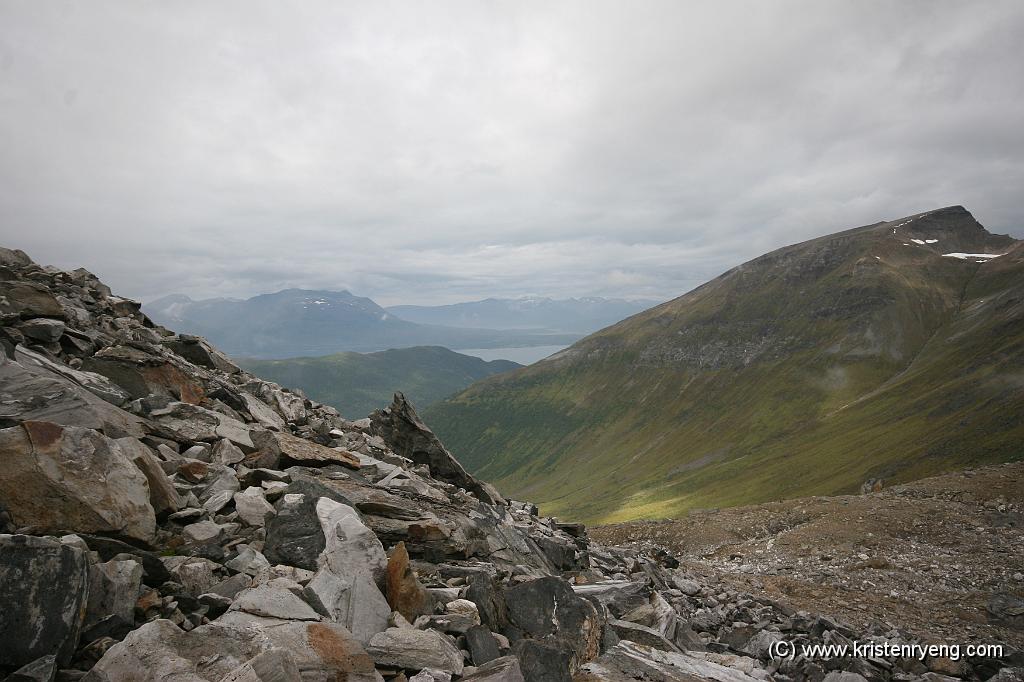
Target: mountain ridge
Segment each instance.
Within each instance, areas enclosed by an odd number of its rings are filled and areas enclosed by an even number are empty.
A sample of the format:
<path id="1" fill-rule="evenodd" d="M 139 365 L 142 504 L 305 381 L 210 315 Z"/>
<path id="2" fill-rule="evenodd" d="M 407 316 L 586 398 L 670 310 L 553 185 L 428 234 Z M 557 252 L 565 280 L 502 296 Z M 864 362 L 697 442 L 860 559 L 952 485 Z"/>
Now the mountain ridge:
<path id="1" fill-rule="evenodd" d="M 512 494 L 527 494 L 553 513 L 570 513 L 592 522 L 670 516 L 694 507 L 732 505 L 800 495 L 848 492 L 867 478 L 914 478 L 967 462 L 986 462 L 1008 458 L 1010 435 L 1024 434 L 1011 424 L 998 427 L 971 450 L 951 418 L 930 434 L 927 418 L 906 409 L 892 395 L 898 388 L 912 404 L 922 394 L 924 416 L 960 389 L 979 401 L 951 411 L 976 420 L 988 400 L 981 393 L 999 383 L 983 374 L 997 365 L 987 352 L 1006 344 L 1007 374 L 1015 377 L 1022 360 L 1020 286 L 1010 273 L 1020 273 L 1021 242 L 985 231 L 962 206 L 954 206 L 846 230 L 778 249 L 734 268 L 686 294 L 591 335 L 537 365 L 483 381 L 426 412 L 433 426 L 468 468 Z M 963 369 L 955 391 L 934 366 L 941 359 Z M 991 340 L 981 339 L 972 324 L 1009 324 Z M 957 333 L 963 345 L 952 353 L 942 345 L 947 335 Z M 952 257 L 950 253 L 1006 254 L 992 259 Z M 797 474 L 787 475 L 780 461 L 799 461 Z M 971 305 L 981 305 L 987 315 L 980 321 L 969 315 Z M 1010 301 L 1005 311 L 991 308 L 997 294 Z M 1019 391 L 1003 391 L 1014 406 L 1024 402 Z M 852 436 L 865 440 L 856 447 L 847 442 Z M 855 401 L 878 389 L 878 396 Z"/>
<path id="2" fill-rule="evenodd" d="M 173 294 L 144 305 L 143 309 L 156 323 L 172 325 L 186 332 L 207 338 L 230 355 L 265 359 L 322 355 L 346 351 L 371 352 L 403 347 L 436 345 L 452 348 L 485 348 L 567 344 L 579 338 L 579 334 L 461 328 L 418 324 L 397 318 L 369 298 L 356 296 L 347 291 L 310 290 L 293 288 L 243 299 L 209 299 L 194 301 L 180 294 Z"/>
<path id="3" fill-rule="evenodd" d="M 426 406 L 455 393 L 481 378 L 521 367 L 518 363 L 506 360 L 488 361 L 455 352 L 441 346 L 420 346 L 402 349 L 393 349 L 366 354 L 346 352 L 325 356 L 269 360 L 238 358 L 237 363 L 244 369 L 279 384 L 298 388 L 311 398 L 337 409 L 345 416 L 364 415 L 387 406 L 396 392 L 402 392 L 415 405 Z"/>

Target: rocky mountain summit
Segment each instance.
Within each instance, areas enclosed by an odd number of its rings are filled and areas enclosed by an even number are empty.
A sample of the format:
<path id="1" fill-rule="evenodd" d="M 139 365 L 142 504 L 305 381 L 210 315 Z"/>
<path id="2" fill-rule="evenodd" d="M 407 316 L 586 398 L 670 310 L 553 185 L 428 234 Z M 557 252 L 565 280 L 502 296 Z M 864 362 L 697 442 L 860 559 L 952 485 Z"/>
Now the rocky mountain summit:
<path id="1" fill-rule="evenodd" d="M 668 680 L 860 682 L 866 680 L 1020 679 L 1024 654 L 1008 646 L 1002 654 L 953 662 L 943 658 L 772 657 L 775 641 L 912 643 L 915 636 L 887 624 L 853 625 L 730 586 L 714 575 L 692 572 L 659 546 L 607 547 L 590 542 L 583 526 L 540 517 L 534 505 L 505 499 L 492 487 L 466 472 L 399 393 L 391 406 L 359 421 L 243 371 L 203 339 L 154 326 L 135 302 L 116 296 L 91 273 L 37 266 L 23 252 L 0 249 L 0 670 L 7 680 L 291 682 L 298 681 L 530 682 Z M 1001 613 L 1020 628 L 1021 602 L 1007 594 Z"/>

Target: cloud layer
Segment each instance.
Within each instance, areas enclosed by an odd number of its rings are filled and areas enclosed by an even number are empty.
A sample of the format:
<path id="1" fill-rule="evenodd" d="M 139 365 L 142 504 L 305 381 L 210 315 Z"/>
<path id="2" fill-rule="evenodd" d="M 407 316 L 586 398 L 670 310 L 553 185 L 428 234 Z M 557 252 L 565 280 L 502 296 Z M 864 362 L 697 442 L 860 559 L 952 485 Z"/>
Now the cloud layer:
<path id="1" fill-rule="evenodd" d="M 179 291 L 196 297 L 250 295 L 291 286 L 350 289 L 384 303 L 433 303 L 524 294 L 672 297 L 760 252 L 827 232 L 952 204 L 964 204 L 992 231 L 1024 236 L 1020 192 L 1024 184 L 1024 6 L 1017 2 L 611 2 L 238 2 L 6 2 L 0 10 L 0 244 L 26 249 L 37 261 L 94 270 L 117 290 L 144 299 Z"/>

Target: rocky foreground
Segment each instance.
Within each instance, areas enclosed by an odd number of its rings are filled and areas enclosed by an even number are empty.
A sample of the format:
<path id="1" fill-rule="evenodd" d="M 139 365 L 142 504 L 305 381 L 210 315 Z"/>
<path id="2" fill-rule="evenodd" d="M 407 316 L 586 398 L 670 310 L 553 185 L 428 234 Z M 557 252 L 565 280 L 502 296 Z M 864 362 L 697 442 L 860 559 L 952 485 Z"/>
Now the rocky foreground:
<path id="1" fill-rule="evenodd" d="M 803 681 L 1021 679 L 1024 654 L 1008 645 L 1002 654 L 954 661 L 947 657 L 772 657 L 773 643 L 916 642 L 920 636 L 886 623 L 854 624 L 792 607 L 786 601 L 738 588 L 715 572 L 688 570 L 669 552 L 650 543 L 608 548 L 589 541 L 584 527 L 539 517 L 533 505 L 508 500 L 461 468 L 400 394 L 389 408 L 358 421 L 242 371 L 204 340 L 162 329 L 84 270 L 65 272 L 37 265 L 21 252 L 0 249 L 0 673 L 10 680 L 287 682 L 296 680 L 533 682 L 623 680 Z M 1020 629 L 1024 608 L 1008 593 L 998 616 Z"/>

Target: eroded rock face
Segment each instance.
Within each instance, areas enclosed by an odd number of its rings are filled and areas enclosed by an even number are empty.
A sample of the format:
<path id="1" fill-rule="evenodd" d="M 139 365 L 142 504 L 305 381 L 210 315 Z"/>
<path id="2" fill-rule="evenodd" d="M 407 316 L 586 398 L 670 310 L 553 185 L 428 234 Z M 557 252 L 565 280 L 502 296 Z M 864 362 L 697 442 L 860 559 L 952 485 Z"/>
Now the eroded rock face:
<path id="1" fill-rule="evenodd" d="M 371 415 L 372 431 L 383 439 L 396 453 L 417 463 L 429 466 L 432 475 L 436 478 L 468 490 L 487 503 L 497 503 L 503 500 L 493 487 L 472 477 L 451 454 L 434 434 L 424 423 L 402 393 L 396 393 L 392 405 Z"/>
<path id="2" fill-rule="evenodd" d="M 18 667 L 31 663 L 42 656 L 53 655 L 61 666 L 67 664 L 75 650 L 85 617 L 89 593 L 89 567 L 87 554 L 80 549 L 51 539 L 22 535 L 0 535 L 0 631 L 3 643 L 0 647 L 0 666 Z"/>
<path id="3" fill-rule="evenodd" d="M 79 427 L 65 427 L 49 422 L 28 421 L 19 426 L 0 430 L 0 455 L 5 465 L 0 477 L 0 503 L 12 516 L 16 525 L 30 526 L 38 532 L 54 533 L 66 529 L 87 532 L 113 533 L 144 542 L 152 540 L 155 530 L 155 514 L 150 502 L 150 490 L 145 476 L 134 464 L 118 443 L 92 430 Z"/>

